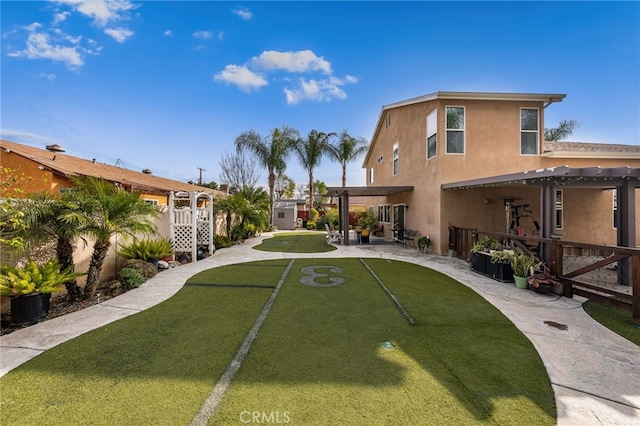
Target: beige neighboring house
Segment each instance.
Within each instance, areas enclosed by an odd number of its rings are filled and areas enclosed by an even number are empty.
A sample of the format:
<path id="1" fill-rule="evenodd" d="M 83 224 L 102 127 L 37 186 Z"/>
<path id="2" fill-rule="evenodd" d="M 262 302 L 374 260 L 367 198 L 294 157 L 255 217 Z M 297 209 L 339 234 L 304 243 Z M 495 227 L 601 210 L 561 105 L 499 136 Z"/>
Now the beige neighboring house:
<path id="1" fill-rule="evenodd" d="M 564 240 L 597 244 L 640 245 L 636 212 L 640 210 L 640 145 L 626 145 L 544 141 L 544 110 L 565 98 L 565 94 L 438 92 L 383 106 L 363 166 L 366 170 L 366 187 L 330 188 L 330 195 L 369 196 L 369 205 L 378 215 L 388 238 L 395 222 L 402 228 L 419 230 L 420 235 L 429 235 L 433 241 L 432 252 L 446 254 L 449 247 L 449 226 L 503 232 L 508 228 L 505 201 L 516 205 L 528 204 L 532 217 L 522 218 L 520 232 L 548 237 L 559 233 Z"/>
<path id="2" fill-rule="evenodd" d="M 148 169 L 140 172 L 99 162 L 94 159 L 90 160 L 68 155 L 57 145 L 51 145 L 45 149 L 37 148 L 0 139 L 0 164 L 3 174 L 6 168 L 21 176 L 20 184 L 25 194 L 43 191 L 56 194 L 65 188 L 72 188 L 73 184 L 69 177 L 74 176 L 88 176 L 105 179 L 130 191 L 140 192 L 142 199 L 159 207 L 160 213 L 157 225 L 159 233 L 162 237 L 170 237 L 168 206 L 170 192 L 189 192 L 208 193 L 215 199 L 228 196 L 225 192 L 153 175 Z M 114 236 L 112 247 L 103 267 L 101 279 L 108 279 L 114 276 L 118 268 L 117 257 L 113 251 L 123 240 Z M 74 255 L 78 271 L 86 270 L 91 253 L 92 245 L 85 247 L 80 242 Z M 213 229 L 224 229 L 223 219 L 218 217 Z"/>

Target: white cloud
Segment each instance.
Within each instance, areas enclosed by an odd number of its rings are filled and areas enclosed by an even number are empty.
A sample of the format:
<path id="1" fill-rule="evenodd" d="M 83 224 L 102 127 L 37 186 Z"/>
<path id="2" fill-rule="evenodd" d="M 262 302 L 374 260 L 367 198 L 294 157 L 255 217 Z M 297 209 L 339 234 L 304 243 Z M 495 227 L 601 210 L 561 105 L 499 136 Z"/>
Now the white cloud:
<path id="1" fill-rule="evenodd" d="M 224 33 L 225 32 L 221 31 L 219 32 L 217 37 L 219 41 L 222 41 L 224 38 Z"/>
<path id="2" fill-rule="evenodd" d="M 45 33 L 31 32 L 28 37 L 26 49 L 21 51 L 11 52 L 7 55 L 14 57 L 25 57 L 31 59 L 48 59 L 63 62 L 69 67 L 75 67 L 82 66 L 84 62 L 78 46 L 71 47 L 51 44 L 50 36 Z"/>
<path id="3" fill-rule="evenodd" d="M 128 11 L 139 7 L 127 0 L 59 0 L 57 3 L 69 5 L 75 10 L 93 19 L 95 24 L 102 26 L 106 26 L 109 22 L 123 19 L 123 14 Z"/>
<path id="4" fill-rule="evenodd" d="M 173 34 L 172 30 L 167 30 L 165 31 L 164 31 L 163 35 L 166 36 L 172 36 Z"/>
<path id="5" fill-rule="evenodd" d="M 253 57 L 250 64 L 257 69 L 270 70 L 276 70 L 280 69 L 292 72 L 300 72 L 321 71 L 325 74 L 329 75 L 332 73 L 331 64 L 322 57 L 318 57 L 310 50 L 305 50 L 294 52 L 265 51 L 258 57 Z"/>
<path id="6" fill-rule="evenodd" d="M 237 8 L 231 11 L 233 13 L 241 18 L 245 20 L 249 20 L 251 19 L 253 15 L 251 11 L 247 8 Z"/>
<path id="7" fill-rule="evenodd" d="M 53 25 L 56 25 L 61 22 L 67 19 L 71 14 L 70 12 L 66 11 L 58 13 L 56 13 L 54 14 L 53 23 L 52 21 Z"/>
<path id="8" fill-rule="evenodd" d="M 197 31 L 192 34 L 194 38 L 204 40 L 206 40 L 211 38 L 215 35 L 210 31 Z"/>
<path id="9" fill-rule="evenodd" d="M 268 85 L 268 83 L 263 76 L 250 70 L 245 66 L 240 66 L 231 64 L 233 65 L 227 65 L 224 70 L 214 76 L 214 81 L 229 84 L 234 84 L 240 89 L 246 92 L 250 92 L 254 90 L 258 90 L 260 87 Z"/>
<path id="10" fill-rule="evenodd" d="M 127 38 L 133 36 L 134 32 L 126 28 L 108 28 L 104 30 L 105 33 L 113 38 L 117 41 L 121 43 L 123 43 Z"/>
<path id="11" fill-rule="evenodd" d="M 348 75 L 341 79 L 333 76 L 326 79 L 316 80 L 313 79 L 307 80 L 300 78 L 298 87 L 293 89 L 285 88 L 284 91 L 286 96 L 287 104 L 296 104 L 305 100 L 309 100 L 313 102 L 330 101 L 334 99 L 344 99 L 348 96 L 345 91 L 340 87 L 346 84 L 353 84 L 357 82 L 357 78 Z"/>
<path id="12" fill-rule="evenodd" d="M 27 144 L 34 146 L 38 146 L 56 143 L 62 143 L 55 139 L 34 133 L 26 132 L 18 130 L 6 129 L 0 129 L 0 138 L 18 143 L 22 143 Z"/>
<path id="13" fill-rule="evenodd" d="M 47 73 L 40 73 L 39 77 L 42 78 L 46 79 L 50 81 L 54 80 L 57 77 L 53 74 Z"/>

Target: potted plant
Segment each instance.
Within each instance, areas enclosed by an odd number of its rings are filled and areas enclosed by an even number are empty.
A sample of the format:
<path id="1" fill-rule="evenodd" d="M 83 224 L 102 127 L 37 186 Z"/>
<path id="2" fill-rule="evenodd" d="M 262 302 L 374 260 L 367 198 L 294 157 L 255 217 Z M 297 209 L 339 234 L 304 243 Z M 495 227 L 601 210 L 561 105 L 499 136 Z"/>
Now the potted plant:
<path id="1" fill-rule="evenodd" d="M 377 221 L 375 214 L 372 210 L 366 210 L 362 212 L 360 217 L 358 221 L 358 225 L 365 229 L 371 230 L 375 229 Z"/>
<path id="2" fill-rule="evenodd" d="M 421 253 L 422 252 L 428 253 L 428 250 L 432 243 L 430 236 L 422 236 L 418 238 L 418 249 Z"/>
<path id="3" fill-rule="evenodd" d="M 550 272 L 545 266 L 542 271 L 538 271 L 532 274 L 528 278 L 528 283 L 530 288 L 534 291 L 538 293 L 546 294 L 552 292 L 553 289 L 561 285 L 560 281 L 554 276 Z"/>
<path id="4" fill-rule="evenodd" d="M 59 261 L 54 258 L 43 264 L 39 265 L 31 258 L 24 267 L 16 267 L 4 264 L 0 269 L 0 296 L 11 296 L 11 322 L 17 325 L 34 323 L 43 318 L 48 314 L 50 303 L 51 293 L 63 290 L 62 285 L 75 278 L 85 274 L 72 272 L 70 268 L 61 271 Z"/>
<path id="5" fill-rule="evenodd" d="M 164 238 L 159 238 L 157 239 L 149 239 L 135 240 L 131 243 L 127 245 L 123 245 L 120 250 L 116 250 L 117 254 L 127 259 L 141 259 L 153 263 L 156 268 L 159 260 L 164 258 L 173 254 L 174 247 L 171 240 Z"/>
<path id="6" fill-rule="evenodd" d="M 520 250 L 516 250 L 511 257 L 510 263 L 513 273 L 516 287 L 523 289 L 528 289 L 528 283 L 527 279 L 530 275 L 532 269 L 536 269 L 541 263 L 532 255 L 525 254 Z"/>

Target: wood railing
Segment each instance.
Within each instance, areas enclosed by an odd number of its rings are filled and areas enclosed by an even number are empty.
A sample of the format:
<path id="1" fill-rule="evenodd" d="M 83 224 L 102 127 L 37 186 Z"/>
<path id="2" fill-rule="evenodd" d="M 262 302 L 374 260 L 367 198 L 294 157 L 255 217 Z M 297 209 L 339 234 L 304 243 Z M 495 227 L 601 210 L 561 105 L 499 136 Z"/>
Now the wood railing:
<path id="1" fill-rule="evenodd" d="M 498 240 L 511 247 L 519 247 L 525 252 L 535 254 L 563 284 L 563 295 L 570 298 L 575 294 L 631 311 L 634 319 L 640 320 L 640 249 L 617 246 L 601 245 L 567 241 L 554 238 L 543 238 L 531 236 L 521 236 L 496 232 L 450 226 L 449 245 L 459 258 L 467 260 L 471 249 L 482 237 L 487 236 Z M 598 283 L 589 283 L 584 278 L 595 271 L 610 265 L 609 271 L 615 271 L 614 288 L 607 287 Z M 583 263 L 577 267 L 566 263 L 570 258 L 579 256 Z"/>

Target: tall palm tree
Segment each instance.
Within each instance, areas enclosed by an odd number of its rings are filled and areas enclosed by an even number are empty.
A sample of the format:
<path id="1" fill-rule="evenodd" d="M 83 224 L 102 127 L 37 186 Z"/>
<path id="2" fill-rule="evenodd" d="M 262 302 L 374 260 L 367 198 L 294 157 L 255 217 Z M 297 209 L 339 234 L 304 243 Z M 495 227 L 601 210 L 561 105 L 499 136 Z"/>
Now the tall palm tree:
<path id="1" fill-rule="evenodd" d="M 253 131 L 244 132 L 237 137 L 235 141 L 236 150 L 247 150 L 255 155 L 255 159 L 260 166 L 267 169 L 268 173 L 269 199 L 270 199 L 269 206 L 270 210 L 269 217 L 270 223 L 273 223 L 273 207 L 275 180 L 277 174 L 282 173 L 286 170 L 286 162 L 293 142 L 299 138 L 299 134 L 297 130 L 283 125 L 282 128 L 273 128 L 266 137 L 262 137 L 257 132 Z"/>
<path id="2" fill-rule="evenodd" d="M 77 210 L 77 204 L 65 192 L 62 196 L 43 193 L 33 194 L 29 199 L 23 200 L 25 218 L 28 228 L 25 239 L 31 243 L 45 243 L 52 240 L 56 242 L 56 254 L 62 270 L 73 269 L 74 265 L 73 255 L 76 241 L 81 240 L 86 244 L 86 240 L 82 237 L 83 231 L 76 221 L 66 221 L 61 218 L 69 212 Z M 65 283 L 67 294 L 67 302 L 72 305 L 81 298 L 81 290 L 75 278 Z"/>
<path id="3" fill-rule="evenodd" d="M 331 144 L 331 138 L 335 136 L 335 133 L 328 133 L 320 132 L 316 130 L 312 130 L 304 140 L 301 139 L 292 145 L 293 151 L 298 159 L 301 166 L 307 171 L 309 179 L 309 202 L 310 208 L 313 208 L 314 181 L 313 180 L 313 170 L 320 165 L 323 156 L 329 152 Z"/>
<path id="4" fill-rule="evenodd" d="M 342 187 L 346 187 L 346 174 L 347 164 L 355 160 L 367 152 L 369 147 L 368 142 L 363 138 L 356 138 L 349 135 L 346 129 L 339 134 L 337 143 L 330 146 L 329 151 L 330 157 L 341 164 L 342 168 Z"/>
<path id="5" fill-rule="evenodd" d="M 566 138 L 571 135 L 576 128 L 579 127 L 579 122 L 573 119 L 571 120 L 561 120 L 557 128 L 548 128 L 544 130 L 545 141 L 558 141 Z"/>
<path id="6" fill-rule="evenodd" d="M 95 240 L 94 246 L 87 273 L 87 280 L 83 296 L 86 300 L 94 295 L 99 281 L 99 276 L 111 243 L 110 238 L 116 234 L 132 236 L 151 233 L 157 229 L 154 220 L 159 215 L 156 207 L 142 200 L 137 192 L 129 192 L 103 179 L 88 177 L 71 178 L 78 190 L 69 192 L 74 201 L 78 203 L 78 210 L 65 213 L 62 218 L 70 223 L 79 223 L 86 233 Z"/>

